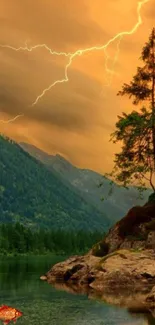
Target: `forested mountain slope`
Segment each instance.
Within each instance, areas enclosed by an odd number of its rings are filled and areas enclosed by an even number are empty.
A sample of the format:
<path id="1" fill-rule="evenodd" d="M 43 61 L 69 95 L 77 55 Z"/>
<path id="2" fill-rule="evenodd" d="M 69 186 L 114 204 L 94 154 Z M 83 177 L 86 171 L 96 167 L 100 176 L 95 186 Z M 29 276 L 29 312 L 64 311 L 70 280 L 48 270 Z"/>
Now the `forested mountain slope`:
<path id="1" fill-rule="evenodd" d="M 104 214 L 97 211 L 94 207 L 89 204 L 66 185 L 62 182 L 60 177 L 47 169 L 43 164 L 31 156 L 26 152 L 17 144 L 10 140 L 0 136 L 0 222 L 16 222 L 18 221 L 24 224 L 33 227 L 43 226 L 49 228 L 49 227 L 63 229 L 83 229 L 92 230 L 99 229 L 105 231 L 109 226 L 108 218 Z"/>
<path id="2" fill-rule="evenodd" d="M 113 224 L 124 216 L 131 207 L 137 205 L 143 205 L 147 201 L 149 196 L 153 192 L 149 188 L 143 195 L 143 199 L 138 198 L 139 194 L 137 187 L 130 187 L 128 191 L 123 187 L 116 184 L 113 185 L 113 190 L 112 194 L 108 196 L 108 194 L 111 188 L 110 181 L 108 178 L 104 177 L 100 174 L 90 170 L 77 168 L 68 161 L 61 156 L 57 155 L 53 156 L 46 153 L 32 145 L 25 143 L 21 143 L 22 148 L 41 161 L 51 170 L 55 170 L 66 183 L 68 182 L 72 186 L 89 202 L 95 206 L 102 212 L 104 212 L 110 219 L 111 224 Z M 98 185 L 103 181 L 103 185 L 99 189 Z M 104 197 L 104 201 L 100 200 Z"/>

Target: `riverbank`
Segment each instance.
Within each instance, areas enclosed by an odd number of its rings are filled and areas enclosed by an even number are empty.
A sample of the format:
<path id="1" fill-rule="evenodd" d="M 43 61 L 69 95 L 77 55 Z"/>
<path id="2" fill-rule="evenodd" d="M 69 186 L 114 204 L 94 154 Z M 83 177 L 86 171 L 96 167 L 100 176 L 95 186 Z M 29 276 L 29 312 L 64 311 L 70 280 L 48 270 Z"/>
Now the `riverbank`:
<path id="1" fill-rule="evenodd" d="M 155 202 L 150 202 L 141 207 L 135 207 L 130 210 L 124 218 L 111 228 L 106 237 L 95 245 L 92 248 L 86 255 L 80 256 L 74 256 L 61 263 L 54 265 L 45 275 L 46 279 L 48 283 L 64 285 L 71 288 L 76 287 L 79 292 L 85 290 L 87 291 L 92 290 L 107 299 L 105 296 L 109 297 L 115 295 L 119 302 L 119 295 L 123 296 L 127 292 L 143 297 L 139 302 L 141 307 L 150 308 L 155 307 L 155 296 L 154 292 L 155 280 Z"/>
<path id="2" fill-rule="evenodd" d="M 94 299 L 88 299 L 87 295 L 82 295 L 74 294 L 74 296 L 63 290 L 57 290 L 51 286 L 39 280 L 39 276 L 53 265 L 63 260 L 68 257 L 54 256 L 52 258 L 47 256 L 39 257 L 33 257 L 29 258 L 25 257 L 20 258 L 4 258 L 0 264 L 0 305 L 8 305 L 17 308 L 23 312 L 23 317 L 18 323 L 24 325 L 33 325 L 37 324 L 48 325 L 50 324 L 55 325 L 61 324 L 66 325 L 80 324 L 81 325 L 101 325 L 104 319 L 104 325 L 109 325 L 109 323 L 115 325 L 134 322 L 134 317 L 125 310 L 116 308 L 99 302 Z M 141 322 L 142 323 L 145 316 L 140 316 Z"/>

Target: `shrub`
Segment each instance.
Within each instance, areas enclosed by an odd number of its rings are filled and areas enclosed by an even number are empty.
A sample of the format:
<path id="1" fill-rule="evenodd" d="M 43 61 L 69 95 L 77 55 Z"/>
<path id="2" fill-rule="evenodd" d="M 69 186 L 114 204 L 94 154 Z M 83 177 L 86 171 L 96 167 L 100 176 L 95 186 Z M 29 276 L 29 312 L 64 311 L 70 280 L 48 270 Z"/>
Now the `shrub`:
<path id="1" fill-rule="evenodd" d="M 155 192 L 153 192 L 149 197 L 148 202 L 155 202 Z"/>
<path id="2" fill-rule="evenodd" d="M 92 254 L 95 256 L 100 257 L 102 257 L 108 254 L 109 249 L 109 245 L 103 241 L 104 242 L 100 242 L 93 246 L 92 250 Z"/>

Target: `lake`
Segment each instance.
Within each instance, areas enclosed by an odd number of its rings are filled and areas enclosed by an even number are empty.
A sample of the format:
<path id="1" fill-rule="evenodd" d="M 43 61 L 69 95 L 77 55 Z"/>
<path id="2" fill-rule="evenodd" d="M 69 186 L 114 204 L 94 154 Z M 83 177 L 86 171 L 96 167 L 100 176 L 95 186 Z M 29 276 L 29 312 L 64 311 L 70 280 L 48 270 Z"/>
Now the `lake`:
<path id="1" fill-rule="evenodd" d="M 22 317 L 17 320 L 17 325 L 88 325 L 138 325 L 155 324 L 151 317 L 150 321 L 147 321 L 143 315 L 135 316 L 130 315 L 127 310 L 112 306 L 96 300 L 89 300 L 85 295 L 75 295 L 62 291 L 57 290 L 47 283 L 39 279 L 39 277 L 48 271 L 52 265 L 65 259 L 65 257 L 57 256 L 31 256 L 27 257 L 0 257 L 0 305 L 4 304 L 9 305 L 18 309 L 24 313 Z"/>

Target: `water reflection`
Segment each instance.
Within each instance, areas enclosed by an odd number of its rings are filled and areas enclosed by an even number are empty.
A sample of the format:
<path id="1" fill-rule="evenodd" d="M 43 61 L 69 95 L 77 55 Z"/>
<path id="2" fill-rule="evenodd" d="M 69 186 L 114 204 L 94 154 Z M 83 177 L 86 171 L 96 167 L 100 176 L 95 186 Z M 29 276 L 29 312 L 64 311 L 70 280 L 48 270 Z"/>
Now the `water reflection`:
<path id="1" fill-rule="evenodd" d="M 66 257 L 55 256 L 51 257 L 46 256 L 44 257 L 0 258 L 0 305 L 4 304 L 15 307 L 23 312 L 23 317 L 17 321 L 17 324 L 26 325 L 88 325 L 155 325 L 155 320 L 152 314 L 136 312 L 132 309 L 128 310 L 118 308 L 103 302 L 103 295 L 96 296 L 94 292 L 84 288 L 82 292 L 75 285 L 71 288 L 60 284 L 55 285 L 55 288 L 44 281 L 39 280 L 40 275 L 45 274 L 49 270 L 51 266 L 59 261 L 66 259 Z M 108 295 L 109 302 L 112 302 L 112 298 Z"/>
<path id="2" fill-rule="evenodd" d="M 142 316 L 144 320 L 142 324 L 140 325 L 155 325 L 155 320 L 154 316 L 150 313 L 146 313 L 141 315 Z M 132 316 L 136 318 L 139 318 L 140 315 L 136 314 L 133 314 L 131 313 Z M 134 324 L 138 324 L 136 323 L 130 323 L 134 325 Z"/>
<path id="3" fill-rule="evenodd" d="M 125 291 L 119 292 L 113 292 L 113 294 L 107 290 L 103 293 L 95 292 L 94 290 L 90 290 L 87 286 L 82 286 L 82 288 L 76 285 L 77 284 L 72 284 L 71 286 L 65 283 L 57 282 L 59 283 L 54 283 L 50 285 L 54 286 L 57 290 L 65 291 L 72 294 L 76 295 L 80 295 L 82 294 L 87 295 L 88 299 L 99 300 L 100 302 L 107 303 L 111 305 L 115 305 L 126 309 L 130 315 L 132 315 L 133 319 L 137 320 L 131 323 L 132 324 L 139 324 L 139 317 L 142 320 L 143 318 L 143 324 L 148 325 L 155 325 L 155 310 L 151 309 L 146 305 L 145 301 L 147 294 L 148 293 L 150 289 L 148 288 L 144 288 L 146 289 L 141 292 L 133 292 L 133 293 Z M 142 325 L 142 322 L 140 324 Z"/>

